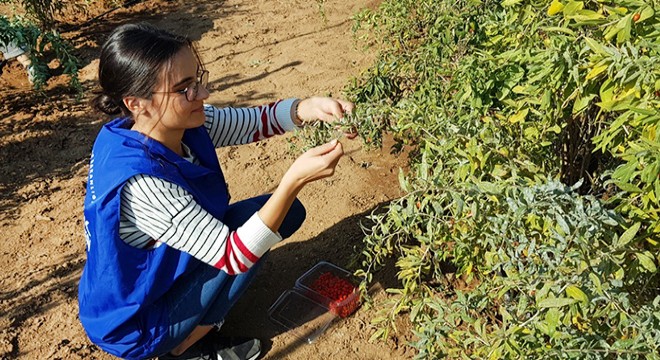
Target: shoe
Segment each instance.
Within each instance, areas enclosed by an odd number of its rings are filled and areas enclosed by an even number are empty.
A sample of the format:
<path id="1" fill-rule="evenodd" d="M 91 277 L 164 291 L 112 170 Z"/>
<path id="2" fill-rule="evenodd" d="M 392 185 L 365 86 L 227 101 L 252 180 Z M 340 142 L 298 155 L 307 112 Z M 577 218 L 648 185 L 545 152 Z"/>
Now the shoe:
<path id="1" fill-rule="evenodd" d="M 244 338 L 224 338 L 217 341 L 211 341 L 211 339 L 203 338 L 187 350 L 182 354 L 178 356 L 168 354 L 157 359 L 162 360 L 256 360 L 260 354 L 261 348 L 261 344 L 258 339 Z"/>

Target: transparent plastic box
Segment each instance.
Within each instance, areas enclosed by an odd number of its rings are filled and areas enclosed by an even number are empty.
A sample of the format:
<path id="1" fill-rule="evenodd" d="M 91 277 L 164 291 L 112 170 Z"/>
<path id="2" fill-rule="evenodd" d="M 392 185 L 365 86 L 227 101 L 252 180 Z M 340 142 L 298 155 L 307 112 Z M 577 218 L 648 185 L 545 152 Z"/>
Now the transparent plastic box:
<path id="1" fill-rule="evenodd" d="M 330 325 L 335 319 L 346 317 L 354 312 L 360 305 L 360 295 L 358 287 L 359 282 L 347 271 L 328 262 L 321 261 L 296 280 L 294 289 L 285 291 L 269 309 L 269 315 L 271 320 L 292 331 L 300 340 L 310 343 L 316 340 Z"/>
<path id="2" fill-rule="evenodd" d="M 320 262 L 296 280 L 296 287 L 308 296 L 320 303 L 337 315 L 343 318 L 353 313 L 359 305 L 360 297 L 358 283 L 351 273 L 328 262 Z"/>

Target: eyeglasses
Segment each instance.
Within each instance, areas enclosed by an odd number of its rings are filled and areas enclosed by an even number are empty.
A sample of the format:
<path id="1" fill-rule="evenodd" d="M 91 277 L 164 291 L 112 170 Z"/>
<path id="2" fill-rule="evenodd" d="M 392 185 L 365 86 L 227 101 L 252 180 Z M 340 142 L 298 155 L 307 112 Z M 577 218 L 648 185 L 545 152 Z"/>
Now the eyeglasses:
<path id="1" fill-rule="evenodd" d="M 198 76 L 196 80 L 183 89 L 175 91 L 164 91 L 158 92 L 154 91 L 151 93 L 175 93 L 185 95 L 187 101 L 192 102 L 197 98 L 199 87 L 201 84 L 205 89 L 208 84 L 209 70 L 198 70 Z"/>

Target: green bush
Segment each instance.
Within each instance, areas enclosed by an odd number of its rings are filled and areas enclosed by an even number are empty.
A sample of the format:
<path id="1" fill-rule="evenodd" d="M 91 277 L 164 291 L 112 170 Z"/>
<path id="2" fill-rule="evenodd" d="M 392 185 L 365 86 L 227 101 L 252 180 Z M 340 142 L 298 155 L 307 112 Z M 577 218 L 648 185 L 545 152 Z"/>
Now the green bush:
<path id="1" fill-rule="evenodd" d="M 395 259 L 402 287 L 388 290 L 394 295 L 374 322 L 384 326 L 373 338 L 388 336 L 399 313 L 408 313 L 416 329 L 418 357 L 487 358 L 553 357 L 560 358 L 631 358 L 657 355 L 660 347 L 660 284 L 657 268 L 659 249 L 660 140 L 656 131 L 660 117 L 660 1 L 546 1 L 520 0 L 486 1 L 403 0 L 383 2 L 377 11 L 365 11 L 356 16 L 356 34 L 373 42 L 381 50 L 376 64 L 350 87 L 348 93 L 366 113 L 376 104 L 389 116 L 384 122 L 400 144 L 412 146 L 411 171 L 400 178 L 406 196 L 387 205 L 386 212 L 371 216 L 374 225 L 366 231 L 363 269 L 357 273 L 368 278 L 389 259 Z M 456 266 L 454 277 L 467 281 L 463 289 L 442 270 L 444 262 Z"/>

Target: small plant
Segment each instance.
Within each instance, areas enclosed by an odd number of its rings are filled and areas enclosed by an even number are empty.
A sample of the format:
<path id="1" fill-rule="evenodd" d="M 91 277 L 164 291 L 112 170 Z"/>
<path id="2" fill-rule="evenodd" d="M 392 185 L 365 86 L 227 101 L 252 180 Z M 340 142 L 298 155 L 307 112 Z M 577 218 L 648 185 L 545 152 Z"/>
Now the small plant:
<path id="1" fill-rule="evenodd" d="M 80 94 L 83 90 L 78 78 L 78 71 L 80 66 L 80 62 L 74 53 L 73 47 L 54 30 L 44 32 L 38 27 L 22 18 L 17 17 L 12 20 L 0 15 L 0 42 L 7 44 L 13 42 L 24 48 L 28 52 L 34 77 L 33 84 L 36 89 L 41 89 L 45 84 L 49 76 L 49 71 L 46 62 L 48 52 L 52 52 L 59 61 L 64 73 L 70 76 L 70 86 Z"/>
<path id="2" fill-rule="evenodd" d="M 4 44 L 14 43 L 22 48 L 27 52 L 30 59 L 33 76 L 33 85 L 35 89 L 41 89 L 45 84 L 49 76 L 47 61 L 49 54 L 53 53 L 63 70 L 70 78 L 70 86 L 77 91 L 78 95 L 82 95 L 82 87 L 78 78 L 78 71 L 81 63 L 74 53 L 73 47 L 56 29 L 56 15 L 66 8 L 75 7 L 80 10 L 84 8 L 84 4 L 78 1 L 74 2 L 67 2 L 56 0 L 0 0 L 0 3 L 6 3 L 22 7 L 25 11 L 25 16 L 14 16 L 9 18 L 0 14 L 0 42 Z"/>
<path id="3" fill-rule="evenodd" d="M 347 113 L 342 119 L 338 119 L 334 122 L 330 123 L 322 121 L 316 121 L 305 124 L 301 129 L 297 130 L 294 136 L 289 139 L 291 151 L 296 152 L 298 151 L 303 152 L 309 149 L 326 143 L 334 139 L 342 137 L 345 134 L 356 133 L 361 139 L 366 148 L 380 148 L 382 145 L 382 139 L 383 133 L 387 131 L 389 126 L 389 115 L 385 107 L 377 106 L 368 106 L 370 107 L 356 108 L 352 114 Z"/>
<path id="4" fill-rule="evenodd" d="M 325 10 L 325 1 L 327 0 L 316 0 L 317 8 L 322 19 L 324 25 L 327 25 L 328 20 L 327 17 Z"/>

